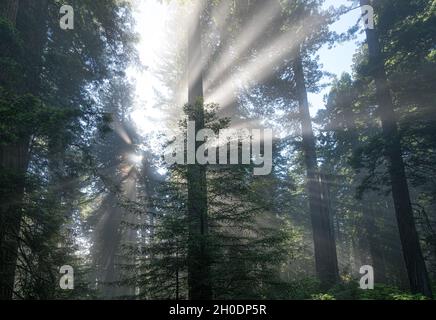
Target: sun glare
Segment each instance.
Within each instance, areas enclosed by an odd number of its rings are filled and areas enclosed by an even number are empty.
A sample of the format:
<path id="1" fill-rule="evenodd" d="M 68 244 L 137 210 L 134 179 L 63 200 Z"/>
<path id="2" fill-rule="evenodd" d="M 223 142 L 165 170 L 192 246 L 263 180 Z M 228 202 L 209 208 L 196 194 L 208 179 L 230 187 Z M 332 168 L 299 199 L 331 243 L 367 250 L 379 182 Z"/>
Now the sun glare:
<path id="1" fill-rule="evenodd" d="M 133 163 L 138 165 L 142 163 L 143 157 L 144 156 L 136 154 L 132 154 L 130 155 L 129 156 L 129 160 Z"/>
<path id="2" fill-rule="evenodd" d="M 131 112 L 131 116 L 140 134 L 148 134 L 160 128 L 160 124 L 162 120 L 162 116 L 158 109 L 154 108 L 156 99 L 155 90 L 159 90 L 159 81 L 153 73 L 159 58 L 159 52 L 163 45 L 166 20 L 168 17 L 168 5 L 162 4 L 155 0 L 136 0 L 134 4 L 138 7 L 134 16 L 137 24 L 136 31 L 139 36 L 139 42 L 137 46 L 141 62 L 145 68 L 138 68 L 138 66 L 131 66 L 128 70 L 128 76 L 135 84 L 135 102 Z"/>

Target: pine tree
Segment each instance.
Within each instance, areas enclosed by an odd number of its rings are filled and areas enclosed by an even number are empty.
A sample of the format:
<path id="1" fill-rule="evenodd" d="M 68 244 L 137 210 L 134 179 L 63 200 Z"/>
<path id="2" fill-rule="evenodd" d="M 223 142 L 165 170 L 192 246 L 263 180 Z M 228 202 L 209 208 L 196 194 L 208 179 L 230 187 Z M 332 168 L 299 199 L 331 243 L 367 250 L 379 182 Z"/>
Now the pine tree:
<path id="1" fill-rule="evenodd" d="M 422 293 L 429 297 L 433 297 L 424 259 L 422 253 L 414 219 L 408 184 L 405 171 L 401 145 L 395 112 L 384 66 L 385 63 L 382 57 L 380 46 L 375 29 L 366 28 L 366 34 L 370 61 L 376 89 L 376 97 L 379 109 L 379 113 L 382 123 L 384 143 L 385 145 L 392 188 L 392 192 L 403 250 L 404 257 L 409 277 L 411 289 L 414 293 Z M 360 2 L 361 6 L 370 5 L 370 1 L 362 0 Z"/>

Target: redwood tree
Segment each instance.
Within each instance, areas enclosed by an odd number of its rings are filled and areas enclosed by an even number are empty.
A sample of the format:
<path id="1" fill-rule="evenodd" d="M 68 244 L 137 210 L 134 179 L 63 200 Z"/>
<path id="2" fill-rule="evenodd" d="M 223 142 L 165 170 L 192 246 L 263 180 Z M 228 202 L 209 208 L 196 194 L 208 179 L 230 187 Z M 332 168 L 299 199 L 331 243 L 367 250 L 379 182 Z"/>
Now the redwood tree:
<path id="1" fill-rule="evenodd" d="M 383 135 L 385 147 L 385 156 L 388 163 L 388 167 L 391 183 L 392 193 L 402 246 L 411 289 L 415 293 L 421 293 L 432 298 L 432 292 L 425 263 L 421 249 L 415 223 L 403 157 L 402 153 L 402 149 L 394 106 L 385 69 L 385 63 L 382 53 L 376 29 L 366 28 L 366 34 L 372 75 L 375 83 L 376 97 L 379 115 L 381 119 Z M 373 4 L 368 0 L 360 0 L 360 6 Z"/>

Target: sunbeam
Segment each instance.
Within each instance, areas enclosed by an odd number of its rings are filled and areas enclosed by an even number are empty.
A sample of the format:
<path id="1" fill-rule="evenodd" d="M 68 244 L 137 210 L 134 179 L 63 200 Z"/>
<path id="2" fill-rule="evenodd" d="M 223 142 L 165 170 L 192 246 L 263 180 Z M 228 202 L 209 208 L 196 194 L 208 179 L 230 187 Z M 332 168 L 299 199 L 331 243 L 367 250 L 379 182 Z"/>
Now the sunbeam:
<path id="1" fill-rule="evenodd" d="M 232 100 L 232 96 L 230 93 L 245 85 L 250 85 L 250 83 L 260 83 L 271 75 L 279 65 L 279 62 L 287 58 L 292 60 L 292 54 L 299 47 L 299 43 L 311 32 L 321 24 L 321 20 L 313 20 L 313 18 L 306 18 L 301 22 L 306 26 L 299 29 L 299 33 L 292 29 L 280 35 L 268 43 L 255 54 L 255 58 L 251 59 L 247 62 L 238 67 L 238 72 L 230 74 L 224 82 L 210 93 L 206 94 L 206 101 L 219 103 L 222 108 L 226 108 Z"/>

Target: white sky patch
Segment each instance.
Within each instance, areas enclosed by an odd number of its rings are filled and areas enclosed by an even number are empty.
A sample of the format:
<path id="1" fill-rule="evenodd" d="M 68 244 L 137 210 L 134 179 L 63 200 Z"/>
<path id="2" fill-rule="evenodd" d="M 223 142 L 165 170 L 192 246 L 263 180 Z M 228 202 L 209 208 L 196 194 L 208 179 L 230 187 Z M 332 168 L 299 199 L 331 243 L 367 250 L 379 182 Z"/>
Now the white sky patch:
<path id="1" fill-rule="evenodd" d="M 155 89 L 162 90 L 162 85 L 153 73 L 159 59 L 159 53 L 164 46 L 165 36 L 165 28 L 168 17 L 168 5 L 159 3 L 157 0 L 136 0 L 135 3 L 137 7 L 134 13 L 136 24 L 136 31 L 139 35 L 140 39 L 137 47 L 141 62 L 147 68 L 143 70 L 138 66 L 131 66 L 127 71 L 127 75 L 136 84 L 135 97 L 135 101 L 131 115 L 132 119 L 137 127 L 140 134 L 146 135 L 158 130 L 162 125 L 163 117 L 160 111 L 154 107 L 156 102 Z"/>

